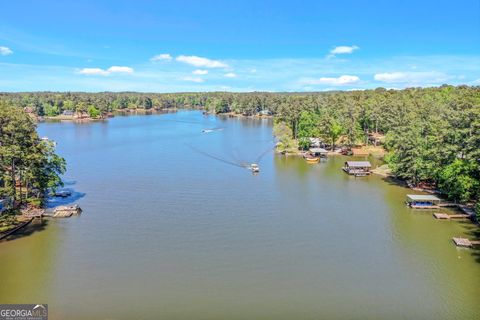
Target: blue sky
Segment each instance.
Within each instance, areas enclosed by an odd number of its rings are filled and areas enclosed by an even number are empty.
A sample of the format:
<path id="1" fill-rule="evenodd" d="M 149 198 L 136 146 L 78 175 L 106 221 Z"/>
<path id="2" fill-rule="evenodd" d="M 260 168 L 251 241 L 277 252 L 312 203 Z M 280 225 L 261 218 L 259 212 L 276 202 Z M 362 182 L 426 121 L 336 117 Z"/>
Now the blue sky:
<path id="1" fill-rule="evenodd" d="M 231 1 L 47 1 L 19 1 L 3 1 L 0 12 L 0 91 L 137 91 L 160 92 L 200 91 L 310 91 L 362 89 L 379 87 L 398 88 L 413 86 L 436 86 L 444 83 L 480 85 L 480 0 L 438 1 Z"/>

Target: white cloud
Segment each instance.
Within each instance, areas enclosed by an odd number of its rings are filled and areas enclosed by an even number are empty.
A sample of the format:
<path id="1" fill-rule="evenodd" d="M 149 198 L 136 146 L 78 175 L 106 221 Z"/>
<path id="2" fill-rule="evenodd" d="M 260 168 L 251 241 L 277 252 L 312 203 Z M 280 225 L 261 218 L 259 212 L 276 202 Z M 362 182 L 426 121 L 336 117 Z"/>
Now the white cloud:
<path id="1" fill-rule="evenodd" d="M 185 77 L 181 79 L 184 81 L 193 82 L 197 83 L 201 83 L 204 82 L 204 79 L 197 77 Z"/>
<path id="2" fill-rule="evenodd" d="M 332 77 L 323 77 L 316 79 L 311 78 L 307 78 L 302 80 L 301 81 L 302 84 L 311 85 L 346 85 L 356 83 L 360 80 L 359 77 L 351 75 L 343 75 L 336 78 Z"/>
<path id="3" fill-rule="evenodd" d="M 107 71 L 100 68 L 84 68 L 78 71 L 79 74 L 90 75 L 108 75 L 108 73 Z"/>
<path id="4" fill-rule="evenodd" d="M 338 46 L 332 49 L 328 57 L 334 57 L 335 55 L 342 54 L 350 54 L 359 49 L 359 47 L 355 45 L 351 46 Z"/>
<path id="5" fill-rule="evenodd" d="M 0 46 L 0 55 L 4 56 L 8 55 L 13 54 L 13 51 L 9 48 L 4 46 Z"/>
<path id="6" fill-rule="evenodd" d="M 130 74 L 134 72 L 134 69 L 129 67 L 123 66 L 112 66 L 106 70 L 99 68 L 84 68 L 79 70 L 78 72 L 79 74 L 88 75 L 99 75 L 106 76 L 115 73 L 123 73 Z"/>
<path id="7" fill-rule="evenodd" d="M 448 80 L 448 76 L 444 73 L 433 71 L 428 72 L 402 72 L 378 73 L 374 75 L 374 80 L 387 83 L 409 83 L 413 84 L 426 83 L 437 83 L 444 82 Z"/>
<path id="8" fill-rule="evenodd" d="M 257 71 L 257 70 L 253 68 L 248 71 L 251 73 L 256 73 Z"/>
<path id="9" fill-rule="evenodd" d="M 169 61 L 173 59 L 171 55 L 167 53 L 163 53 L 165 54 L 159 54 L 154 56 L 149 60 L 153 62 L 165 60 L 163 61 Z"/>
<path id="10" fill-rule="evenodd" d="M 196 69 L 198 70 L 194 70 L 192 73 L 192 74 L 197 75 L 204 75 L 208 74 L 208 70 Z"/>
<path id="11" fill-rule="evenodd" d="M 220 61 L 216 60 L 212 60 L 207 58 L 195 56 L 189 56 L 181 55 L 177 57 L 176 58 L 177 61 L 192 65 L 196 67 L 215 68 L 226 68 L 229 66 L 228 65 Z"/>
<path id="12" fill-rule="evenodd" d="M 231 72 L 224 74 L 224 76 L 228 78 L 234 78 L 238 76 L 234 73 L 232 72 Z"/>
<path id="13" fill-rule="evenodd" d="M 112 73 L 128 73 L 130 74 L 134 72 L 133 68 L 124 66 L 113 66 L 108 69 L 107 68 L 107 72 Z"/>

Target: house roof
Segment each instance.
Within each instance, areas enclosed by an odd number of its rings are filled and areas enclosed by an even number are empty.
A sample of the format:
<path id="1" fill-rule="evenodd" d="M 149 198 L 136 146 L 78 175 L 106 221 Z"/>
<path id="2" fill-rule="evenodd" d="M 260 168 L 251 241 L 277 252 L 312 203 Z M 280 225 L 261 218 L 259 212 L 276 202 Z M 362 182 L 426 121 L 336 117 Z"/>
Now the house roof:
<path id="1" fill-rule="evenodd" d="M 442 200 L 433 195 L 419 195 L 409 194 L 408 196 L 407 194 L 407 199 L 411 200 L 412 201 L 438 201 Z"/>
<path id="2" fill-rule="evenodd" d="M 347 161 L 346 163 L 348 167 L 371 167 L 371 165 L 369 161 Z"/>

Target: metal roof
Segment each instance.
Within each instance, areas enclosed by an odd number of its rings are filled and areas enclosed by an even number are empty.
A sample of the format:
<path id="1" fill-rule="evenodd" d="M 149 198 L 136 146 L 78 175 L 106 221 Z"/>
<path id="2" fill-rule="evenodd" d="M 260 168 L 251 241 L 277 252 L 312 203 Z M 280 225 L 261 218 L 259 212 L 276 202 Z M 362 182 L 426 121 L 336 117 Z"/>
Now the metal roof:
<path id="1" fill-rule="evenodd" d="M 346 163 L 348 167 L 371 167 L 371 165 L 369 161 L 347 161 Z"/>
<path id="2" fill-rule="evenodd" d="M 322 148 L 310 148 L 309 151 L 313 153 L 328 153 L 328 151 L 326 149 Z"/>
<path id="3" fill-rule="evenodd" d="M 418 195 L 410 194 L 406 196 L 409 200 L 416 201 L 439 201 L 442 200 L 433 195 Z"/>

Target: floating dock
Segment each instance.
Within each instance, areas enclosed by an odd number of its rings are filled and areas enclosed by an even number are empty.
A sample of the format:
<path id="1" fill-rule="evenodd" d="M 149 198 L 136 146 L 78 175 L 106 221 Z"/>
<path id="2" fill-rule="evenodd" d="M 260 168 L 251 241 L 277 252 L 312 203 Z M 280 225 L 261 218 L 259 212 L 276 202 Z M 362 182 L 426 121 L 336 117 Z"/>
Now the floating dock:
<path id="1" fill-rule="evenodd" d="M 480 245 L 480 241 L 468 240 L 470 239 L 465 238 L 461 238 L 453 237 L 452 239 L 456 246 L 461 247 L 465 247 L 470 248 L 477 245 Z"/>
<path id="2" fill-rule="evenodd" d="M 60 206 L 55 208 L 53 212 L 53 217 L 56 218 L 60 217 L 62 218 L 66 217 L 70 217 L 73 215 L 77 215 L 81 214 L 82 210 L 78 205 L 73 205 L 71 206 Z"/>
<path id="3" fill-rule="evenodd" d="M 450 215 L 445 213 L 433 213 L 433 216 L 437 219 L 449 220 L 450 219 L 470 219 L 470 216 L 465 214 L 454 214 Z"/>

